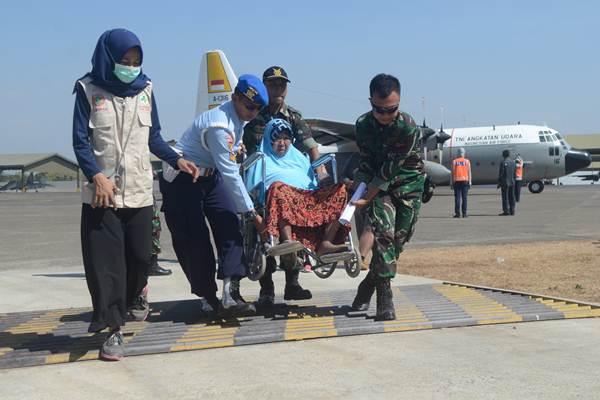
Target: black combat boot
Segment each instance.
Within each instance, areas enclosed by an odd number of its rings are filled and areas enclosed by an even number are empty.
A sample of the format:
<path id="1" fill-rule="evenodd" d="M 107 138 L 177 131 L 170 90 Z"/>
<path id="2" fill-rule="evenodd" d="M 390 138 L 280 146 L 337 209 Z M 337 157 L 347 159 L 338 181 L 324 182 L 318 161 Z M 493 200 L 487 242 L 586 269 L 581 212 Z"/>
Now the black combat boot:
<path id="1" fill-rule="evenodd" d="M 285 270 L 286 282 L 284 293 L 284 300 L 304 300 L 312 298 L 312 293 L 308 290 L 301 287 L 298 281 L 299 274 L 300 270 L 289 268 Z"/>
<path id="2" fill-rule="evenodd" d="M 148 271 L 148 275 L 151 276 L 162 276 L 171 275 L 172 271 L 169 269 L 164 268 L 159 265 L 157 260 L 157 256 L 156 254 L 152 254 L 151 259 L 151 263 Z"/>
<path id="3" fill-rule="evenodd" d="M 351 307 L 355 311 L 364 311 L 368 310 L 372 296 L 375 291 L 375 282 L 373 273 L 370 270 L 365 277 L 361 282 L 358 287 L 357 293 Z"/>
<path id="4" fill-rule="evenodd" d="M 376 316 L 375 320 L 380 321 L 392 320 L 396 319 L 395 310 L 393 300 L 393 296 L 391 287 L 390 282 L 391 278 L 384 278 L 378 277 L 376 282 L 377 300 L 377 305 Z"/>
<path id="5" fill-rule="evenodd" d="M 274 305 L 275 291 L 274 283 L 272 277 L 272 272 L 267 271 L 259 281 L 260 285 L 260 289 L 259 298 L 257 302 L 257 306 L 262 307 L 271 307 Z"/>
<path id="6" fill-rule="evenodd" d="M 240 293 L 240 278 L 231 278 L 228 292 L 226 289 L 226 285 L 224 285 L 223 295 L 221 301 L 221 305 L 223 309 L 233 309 L 238 312 L 245 313 L 256 313 L 256 307 L 251 303 L 246 302 L 243 298 Z"/>

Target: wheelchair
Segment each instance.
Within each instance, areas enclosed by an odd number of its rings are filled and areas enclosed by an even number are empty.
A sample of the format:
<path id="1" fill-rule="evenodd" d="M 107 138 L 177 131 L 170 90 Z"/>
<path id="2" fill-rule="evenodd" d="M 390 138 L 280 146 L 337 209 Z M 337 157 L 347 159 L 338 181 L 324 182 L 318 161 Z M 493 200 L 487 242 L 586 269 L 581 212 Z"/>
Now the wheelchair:
<path id="1" fill-rule="evenodd" d="M 296 264 L 310 264 L 314 273 L 320 278 L 327 278 L 331 276 L 338 266 L 343 266 L 349 277 L 357 277 L 360 273 L 360 254 L 355 243 L 359 242 L 352 236 L 352 231 L 348 233 L 344 244 L 348 247 L 347 251 L 320 255 L 298 242 L 290 243 L 286 246 L 274 244 L 274 237 L 270 234 L 267 243 L 263 243 L 259 234 L 249 217 L 243 216 L 242 221 L 243 243 L 247 264 L 249 268 L 248 276 L 250 280 L 257 281 L 263 276 L 266 270 L 268 256 L 278 257 L 293 253 L 298 254 Z M 259 185 L 250 191 L 250 195 L 254 202 L 256 211 L 264 218 L 268 217 L 265 205 L 266 201 L 266 192 L 263 185 Z M 329 163 L 334 184 L 338 183 L 337 168 L 335 154 L 325 154 L 311 165 L 313 169 Z M 260 160 L 264 160 L 265 156 L 262 152 L 255 152 L 242 162 L 240 172 L 245 183 L 248 171 Z M 262 182 L 266 181 L 265 163 L 263 161 L 261 170 L 262 176 Z"/>

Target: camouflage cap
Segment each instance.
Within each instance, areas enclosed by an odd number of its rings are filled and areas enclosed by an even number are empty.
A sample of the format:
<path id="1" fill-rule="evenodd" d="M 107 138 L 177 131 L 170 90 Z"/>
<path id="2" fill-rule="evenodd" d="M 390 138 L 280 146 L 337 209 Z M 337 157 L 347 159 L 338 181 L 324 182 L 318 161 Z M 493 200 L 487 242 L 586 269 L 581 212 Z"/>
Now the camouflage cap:
<path id="1" fill-rule="evenodd" d="M 263 72 L 263 81 L 265 81 L 275 79 L 283 79 L 287 81 L 287 82 L 291 82 L 288 77 L 287 73 L 286 72 L 282 67 L 276 66 L 272 66 Z"/>

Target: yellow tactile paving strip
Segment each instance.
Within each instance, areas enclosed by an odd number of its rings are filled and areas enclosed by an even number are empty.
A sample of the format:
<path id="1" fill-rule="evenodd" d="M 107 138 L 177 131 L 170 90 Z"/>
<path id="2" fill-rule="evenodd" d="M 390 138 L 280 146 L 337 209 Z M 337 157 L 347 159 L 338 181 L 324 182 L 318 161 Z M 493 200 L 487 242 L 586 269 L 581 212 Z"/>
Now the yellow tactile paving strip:
<path id="1" fill-rule="evenodd" d="M 514 312 L 502 304 L 486 296 L 479 292 L 467 287 L 451 285 L 435 286 L 435 290 L 447 298 L 463 310 L 471 317 L 476 320 L 478 325 L 517 322 L 523 322 L 523 317 Z"/>
<path id="2" fill-rule="evenodd" d="M 459 284 L 436 284 L 398 287 L 393 288 L 397 320 L 383 322 L 375 321 L 375 295 L 367 313 L 352 312 L 349 307 L 355 294 L 353 290 L 319 294 L 310 300 L 276 304 L 274 308 L 254 316 L 229 316 L 211 321 L 199 318 L 197 303 L 192 300 L 152 304 L 153 311 L 148 321 L 127 323 L 123 329 L 126 345 L 126 356 L 150 354 L 295 340 L 375 333 L 406 331 L 447 327 L 467 326 L 571 318 L 600 317 L 600 307 L 593 305 L 495 289 L 471 287 Z M 88 334 L 87 327 L 92 311 L 88 308 L 0 314 L 0 368 L 9 368 L 97 359 L 100 346 L 108 334 Z"/>

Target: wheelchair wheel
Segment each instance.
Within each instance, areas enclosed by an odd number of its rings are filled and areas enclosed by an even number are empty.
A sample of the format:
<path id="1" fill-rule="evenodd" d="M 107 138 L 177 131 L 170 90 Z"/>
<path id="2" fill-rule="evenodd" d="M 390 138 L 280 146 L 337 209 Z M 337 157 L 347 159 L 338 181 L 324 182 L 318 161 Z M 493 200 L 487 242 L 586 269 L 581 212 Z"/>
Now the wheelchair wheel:
<path id="1" fill-rule="evenodd" d="M 260 246 L 256 246 L 254 253 L 254 257 L 251 259 L 249 259 L 248 266 L 248 273 L 247 277 L 252 281 L 258 281 L 264 274 L 266 270 L 266 255 L 260 250 Z"/>
<path id="2" fill-rule="evenodd" d="M 359 262 L 355 259 L 347 261 L 346 262 L 345 260 L 344 265 L 347 275 L 353 278 L 357 277 L 360 273 L 361 270 Z"/>
<path id="3" fill-rule="evenodd" d="M 316 267 L 313 267 L 313 272 L 320 278 L 324 279 L 330 277 L 336 269 L 337 263 L 332 263 L 328 264 L 324 264 Z"/>
<path id="4" fill-rule="evenodd" d="M 358 252 L 355 250 L 353 251 L 354 255 L 351 260 L 344 261 L 344 265 L 347 275 L 353 278 L 357 277 L 360 273 L 361 269 L 361 266 L 359 260 L 360 258 Z"/>
<path id="5" fill-rule="evenodd" d="M 260 238 L 253 224 L 249 221 L 245 221 L 243 232 L 244 231 L 243 241 L 244 243 L 244 251 L 248 267 L 248 274 L 247 276 L 250 280 L 255 281 L 259 280 L 264 275 L 266 268 L 266 256 L 262 250 L 262 247 L 260 242 Z"/>

